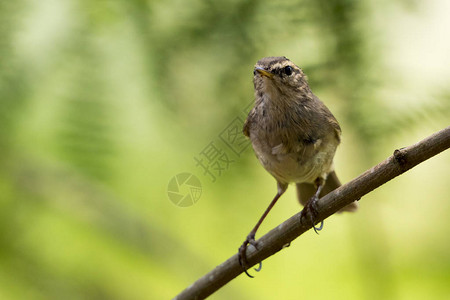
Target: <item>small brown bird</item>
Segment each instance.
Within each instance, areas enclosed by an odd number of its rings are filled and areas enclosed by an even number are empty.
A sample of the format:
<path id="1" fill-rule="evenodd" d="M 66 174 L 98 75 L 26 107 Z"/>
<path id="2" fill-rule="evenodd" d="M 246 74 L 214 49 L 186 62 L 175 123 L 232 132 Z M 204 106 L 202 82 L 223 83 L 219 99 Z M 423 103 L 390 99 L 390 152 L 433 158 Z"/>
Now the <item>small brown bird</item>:
<path id="1" fill-rule="evenodd" d="M 247 272 L 246 249 L 250 243 L 256 247 L 255 234 L 264 219 L 291 182 L 296 183 L 298 198 L 301 204 L 305 206 L 302 215 L 302 219 L 308 217 L 315 231 L 322 229 L 323 222 L 319 228 L 315 227 L 315 219 L 317 215 L 317 203 L 318 199 L 341 185 L 334 171 L 333 160 L 336 149 L 340 142 L 341 130 L 338 122 L 326 106 L 313 94 L 301 69 L 285 57 L 266 57 L 256 63 L 254 70 L 255 106 L 250 112 L 244 125 L 243 132 L 250 139 L 256 155 L 263 167 L 276 179 L 278 190 L 276 195 L 262 216 L 239 249 L 239 260 L 247 275 L 251 277 Z M 345 207 L 341 211 L 353 211 L 357 209 L 357 201 Z"/>

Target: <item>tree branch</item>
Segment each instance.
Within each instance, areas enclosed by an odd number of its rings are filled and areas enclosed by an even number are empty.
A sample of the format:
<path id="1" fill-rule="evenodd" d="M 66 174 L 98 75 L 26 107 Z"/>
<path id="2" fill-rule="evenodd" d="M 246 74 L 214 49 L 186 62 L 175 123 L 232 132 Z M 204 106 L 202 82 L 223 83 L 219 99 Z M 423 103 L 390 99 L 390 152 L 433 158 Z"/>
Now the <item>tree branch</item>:
<path id="1" fill-rule="evenodd" d="M 319 200 L 318 207 L 319 214 L 316 220 L 320 221 L 325 219 L 353 201 L 358 199 L 397 176 L 450 147 L 450 126 L 411 146 L 393 151 L 393 155 L 346 184 L 331 192 Z M 293 216 L 269 232 L 258 240 L 258 249 L 251 247 L 247 249 L 247 256 L 249 267 L 258 263 L 281 250 L 286 245 L 311 228 L 310 224 L 301 224 L 300 219 L 300 212 Z M 203 299 L 210 295 L 243 272 L 236 254 L 199 279 L 174 298 L 178 300 L 185 299 Z"/>

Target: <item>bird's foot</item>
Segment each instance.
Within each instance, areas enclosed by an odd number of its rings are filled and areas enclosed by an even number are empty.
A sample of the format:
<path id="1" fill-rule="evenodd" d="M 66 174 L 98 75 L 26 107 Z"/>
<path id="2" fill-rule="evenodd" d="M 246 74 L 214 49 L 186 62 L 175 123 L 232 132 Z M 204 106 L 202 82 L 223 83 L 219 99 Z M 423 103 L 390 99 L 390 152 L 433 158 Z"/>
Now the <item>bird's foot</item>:
<path id="1" fill-rule="evenodd" d="M 257 248 L 257 243 L 255 239 L 255 235 L 254 233 L 250 233 L 247 237 L 243 244 L 240 247 L 238 253 L 238 257 L 239 263 L 248 277 L 252 278 L 255 276 L 250 275 L 247 270 L 248 270 L 248 263 L 246 255 L 246 252 L 248 245 L 252 245 L 253 247 Z M 254 268 L 254 270 L 258 272 L 260 271 L 262 267 L 262 263 L 260 262 L 258 268 Z"/>
<path id="2" fill-rule="evenodd" d="M 314 226 L 316 225 L 316 219 L 318 215 L 318 205 L 317 207 L 318 198 L 317 196 L 313 196 L 308 202 L 305 206 L 301 214 L 301 219 L 306 218 L 304 219 L 308 219 L 313 228 L 317 235 L 319 231 L 323 229 L 323 222 L 322 220 L 319 227 Z"/>

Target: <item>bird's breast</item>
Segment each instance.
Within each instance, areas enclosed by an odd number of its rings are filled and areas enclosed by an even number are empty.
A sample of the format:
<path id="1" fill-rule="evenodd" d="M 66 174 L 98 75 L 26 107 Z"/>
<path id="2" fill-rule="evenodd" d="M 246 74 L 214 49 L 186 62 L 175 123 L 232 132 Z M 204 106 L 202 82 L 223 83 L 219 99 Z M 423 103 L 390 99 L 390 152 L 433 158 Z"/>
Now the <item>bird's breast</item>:
<path id="1" fill-rule="evenodd" d="M 324 176 L 331 171 L 333 158 L 338 143 L 333 140 L 333 135 L 327 135 L 319 138 L 309 137 L 302 132 L 289 127 L 283 128 L 283 121 L 277 125 L 261 122 L 260 126 L 256 126 L 250 133 L 250 138 L 257 157 L 265 169 L 280 182 L 288 183 L 293 182 L 313 182 L 318 176 Z"/>

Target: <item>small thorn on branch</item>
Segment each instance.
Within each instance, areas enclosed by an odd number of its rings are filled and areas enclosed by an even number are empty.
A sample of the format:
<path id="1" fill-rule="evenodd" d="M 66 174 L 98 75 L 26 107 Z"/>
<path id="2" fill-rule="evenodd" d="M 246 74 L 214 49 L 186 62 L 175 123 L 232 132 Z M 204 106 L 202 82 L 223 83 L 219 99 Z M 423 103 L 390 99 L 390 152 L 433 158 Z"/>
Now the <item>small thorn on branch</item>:
<path id="1" fill-rule="evenodd" d="M 398 164 L 401 171 L 404 172 L 408 170 L 407 162 L 408 162 L 406 154 L 404 148 L 400 148 L 402 149 L 396 149 L 393 154 L 393 156 L 395 160 Z"/>

